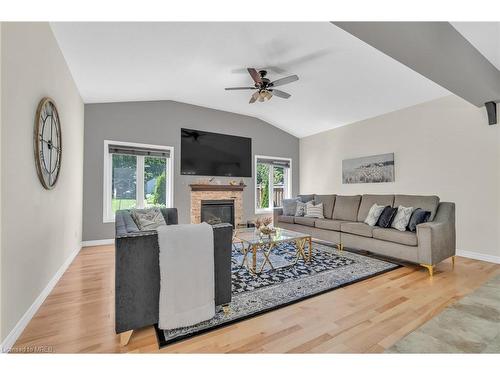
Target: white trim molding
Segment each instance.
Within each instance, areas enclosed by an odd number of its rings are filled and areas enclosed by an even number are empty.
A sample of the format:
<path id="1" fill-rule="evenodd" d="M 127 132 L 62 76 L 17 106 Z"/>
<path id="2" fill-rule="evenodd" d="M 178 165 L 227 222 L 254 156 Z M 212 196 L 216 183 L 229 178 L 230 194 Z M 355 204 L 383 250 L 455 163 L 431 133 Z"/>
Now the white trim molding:
<path id="1" fill-rule="evenodd" d="M 106 245 L 110 245 L 114 244 L 114 239 L 104 239 L 102 240 L 96 240 L 82 241 L 82 247 L 101 246 Z"/>
<path id="2" fill-rule="evenodd" d="M 261 155 L 256 154 L 254 157 L 254 177 L 255 175 L 253 190 L 256 197 L 257 189 L 257 161 L 259 158 L 266 159 L 273 159 L 280 160 L 289 161 L 290 167 L 285 169 L 285 174 L 284 178 L 286 183 L 285 184 L 284 198 L 292 198 L 292 158 L 286 157 L 281 157 Z M 273 194 L 272 189 L 269 193 L 269 208 L 258 208 L 256 198 L 254 198 L 254 212 L 256 215 L 267 214 L 272 213 L 274 208 L 273 205 Z M 272 166 L 269 169 L 269 181 L 273 181 L 274 172 Z"/>
<path id="3" fill-rule="evenodd" d="M 104 140 L 103 175 L 103 223 L 114 223 L 114 214 L 111 209 L 112 163 L 112 154 L 109 153 L 109 145 L 115 145 L 164 150 L 168 150 L 171 154 L 167 159 L 167 170 L 166 193 L 166 207 L 174 207 L 174 187 L 173 183 L 174 175 L 174 147 L 170 146 L 145 144 L 139 143 L 128 142 L 108 140 Z M 138 156 L 136 170 L 137 187 L 136 194 L 137 208 L 143 208 L 143 202 L 140 197 L 144 197 L 144 175 L 138 171 L 144 171 L 144 156 Z"/>
<path id="4" fill-rule="evenodd" d="M 491 255 L 487 254 L 457 249 L 456 251 L 456 255 L 462 257 L 474 259 L 487 262 L 493 263 L 500 264 L 500 256 Z"/>
<path id="5" fill-rule="evenodd" d="M 5 338 L 1 345 L 1 352 L 4 353 L 10 351 L 13 346 L 42 304 L 65 272 L 82 248 L 78 248 L 70 254 L 70 255 L 57 271 L 49 282 L 25 313 L 12 330 Z"/>

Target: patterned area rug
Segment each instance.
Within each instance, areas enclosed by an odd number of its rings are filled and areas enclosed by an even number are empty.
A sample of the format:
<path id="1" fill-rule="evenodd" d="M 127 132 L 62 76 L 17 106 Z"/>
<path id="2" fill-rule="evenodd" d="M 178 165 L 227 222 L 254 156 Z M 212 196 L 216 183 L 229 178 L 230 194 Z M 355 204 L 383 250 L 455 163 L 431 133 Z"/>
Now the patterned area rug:
<path id="1" fill-rule="evenodd" d="M 240 246 L 235 244 L 233 248 L 232 287 L 233 293 L 230 305 L 230 312 L 226 315 L 220 308 L 212 319 L 193 326 L 170 330 L 162 330 L 155 326 L 160 348 L 181 340 L 276 309 L 380 274 L 394 269 L 400 266 L 393 263 L 346 251 L 340 252 L 332 247 L 313 242 L 313 260 L 307 263 L 301 259 L 294 265 L 296 250 L 294 244 L 282 244 L 273 250 L 270 259 L 274 269 L 267 265 L 261 274 L 254 275 L 241 265 L 243 258 Z M 263 264 L 263 255 L 259 255 L 257 265 Z"/>

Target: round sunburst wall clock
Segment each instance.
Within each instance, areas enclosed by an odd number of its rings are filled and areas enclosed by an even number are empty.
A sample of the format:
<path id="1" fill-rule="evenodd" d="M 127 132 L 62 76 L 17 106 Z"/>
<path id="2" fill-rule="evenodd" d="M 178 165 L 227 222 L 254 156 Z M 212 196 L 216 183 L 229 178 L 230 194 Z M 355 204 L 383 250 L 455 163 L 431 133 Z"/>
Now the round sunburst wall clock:
<path id="1" fill-rule="evenodd" d="M 62 144 L 60 120 L 55 102 L 49 98 L 43 98 L 40 102 L 37 108 L 34 127 L 34 153 L 37 172 L 41 183 L 45 189 L 53 189 L 57 181 L 60 173 L 62 153 Z"/>

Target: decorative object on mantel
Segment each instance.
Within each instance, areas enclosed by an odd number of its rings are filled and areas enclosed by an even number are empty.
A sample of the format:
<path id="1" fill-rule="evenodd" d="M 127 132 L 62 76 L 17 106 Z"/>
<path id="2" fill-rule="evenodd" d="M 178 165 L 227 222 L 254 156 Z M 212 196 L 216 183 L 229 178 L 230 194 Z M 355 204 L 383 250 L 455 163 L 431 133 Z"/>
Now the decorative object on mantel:
<path id="1" fill-rule="evenodd" d="M 394 182 L 394 153 L 375 155 L 351 159 L 346 159 L 342 161 L 342 183 L 346 184 L 359 183 L 371 183 Z"/>
<path id="2" fill-rule="evenodd" d="M 244 186 L 245 185 L 243 179 L 241 179 L 239 183 L 240 186 Z"/>
<path id="3" fill-rule="evenodd" d="M 239 185 L 237 181 L 236 180 L 232 180 L 228 183 L 230 184 L 228 185 L 235 186 Z"/>
<path id="4" fill-rule="evenodd" d="M 53 189 L 58 180 L 61 166 L 62 150 L 61 127 L 57 108 L 55 102 L 51 99 L 45 96 L 39 103 L 36 112 L 34 123 L 34 154 L 37 173 L 40 181 L 43 187 L 48 190 Z"/>

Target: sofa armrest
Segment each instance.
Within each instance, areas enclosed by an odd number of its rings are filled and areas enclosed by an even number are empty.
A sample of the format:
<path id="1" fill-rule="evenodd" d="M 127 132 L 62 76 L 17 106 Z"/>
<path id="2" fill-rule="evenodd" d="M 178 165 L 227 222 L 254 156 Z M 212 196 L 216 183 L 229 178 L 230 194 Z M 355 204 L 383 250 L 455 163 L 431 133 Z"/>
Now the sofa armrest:
<path id="1" fill-rule="evenodd" d="M 282 215 L 283 213 L 283 209 L 281 208 L 274 208 L 273 211 L 273 226 L 275 226 L 276 228 L 278 221 L 278 217 Z"/>
<path id="2" fill-rule="evenodd" d="M 441 202 L 438 207 L 437 213 L 434 221 L 417 225 L 418 249 L 418 254 L 419 262 L 423 264 L 434 265 L 450 257 L 455 255 L 456 249 L 455 216 L 455 204 L 450 202 Z"/>

